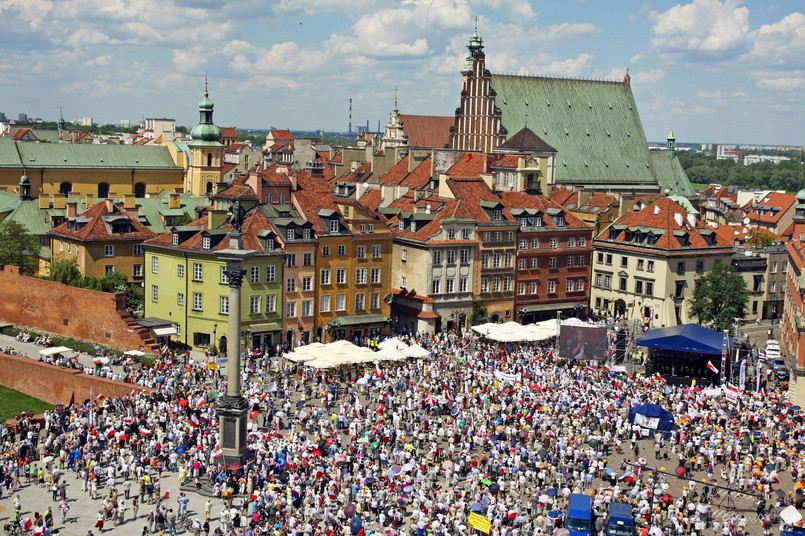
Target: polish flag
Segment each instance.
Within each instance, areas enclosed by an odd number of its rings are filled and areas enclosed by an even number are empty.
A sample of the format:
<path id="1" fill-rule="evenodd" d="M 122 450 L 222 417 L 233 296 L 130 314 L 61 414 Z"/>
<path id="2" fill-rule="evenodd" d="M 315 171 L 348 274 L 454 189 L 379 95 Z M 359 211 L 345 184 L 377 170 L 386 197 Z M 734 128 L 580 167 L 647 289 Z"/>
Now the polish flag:
<path id="1" fill-rule="evenodd" d="M 105 398 L 103 394 L 100 394 L 96 396 L 96 399 L 101 400 L 103 400 Z"/>
<path id="2" fill-rule="evenodd" d="M 603 369 L 607 375 L 608 374 L 612 371 L 611 370 L 608 366 L 604 365 L 603 368 Z"/>
<path id="3" fill-rule="evenodd" d="M 222 456 L 223 456 L 223 452 L 219 445 L 216 445 L 216 448 L 213 454 L 213 458 L 218 458 Z"/>
<path id="4" fill-rule="evenodd" d="M 198 403 L 196 407 L 199 408 L 203 407 L 205 405 L 205 401 L 202 397 Z"/>
<path id="5" fill-rule="evenodd" d="M 376 410 L 376 414 L 380 414 L 384 413 L 386 409 L 386 405 L 384 404 L 383 404 Z"/>
<path id="6" fill-rule="evenodd" d="M 168 488 L 168 489 L 165 493 L 163 497 L 165 499 L 169 498 L 170 494 L 170 488 Z"/>
<path id="7" fill-rule="evenodd" d="M 708 361 L 706 367 L 715 374 L 718 374 L 719 372 L 718 368 L 715 367 L 715 365 L 713 365 L 711 361 Z"/>
<path id="8" fill-rule="evenodd" d="M 378 378 L 382 378 L 382 372 L 379 367 L 379 365 L 377 362 L 375 365 L 374 373 L 374 377 Z"/>

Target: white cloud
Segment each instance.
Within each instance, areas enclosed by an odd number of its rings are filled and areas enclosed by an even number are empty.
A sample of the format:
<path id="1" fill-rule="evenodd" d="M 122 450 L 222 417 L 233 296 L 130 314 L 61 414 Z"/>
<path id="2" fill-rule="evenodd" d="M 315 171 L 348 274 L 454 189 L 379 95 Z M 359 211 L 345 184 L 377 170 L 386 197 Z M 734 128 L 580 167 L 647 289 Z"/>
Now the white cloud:
<path id="1" fill-rule="evenodd" d="M 360 13 L 378 7 L 377 2 L 370 0 L 281 0 L 273 6 L 273 12 L 279 16 L 300 14 L 313 15 L 332 12 L 351 12 Z"/>
<path id="2" fill-rule="evenodd" d="M 805 87 L 805 78 L 801 77 L 781 77 L 779 78 L 764 78 L 757 81 L 757 87 L 788 91 Z"/>
<path id="3" fill-rule="evenodd" d="M 651 30 L 655 37 L 651 40 L 653 48 L 661 53 L 682 54 L 691 57 L 703 56 L 710 57 L 728 56 L 743 52 L 748 45 L 749 21 L 749 8 L 739 6 L 738 0 L 694 0 L 688 4 L 675 6 L 662 13 L 651 12 L 649 17 L 653 24 Z"/>
<path id="4" fill-rule="evenodd" d="M 803 53 L 805 49 L 805 15 L 797 12 L 788 15 L 778 22 L 773 24 L 764 25 L 752 33 L 753 47 L 747 55 L 747 59 L 766 63 L 772 66 L 803 65 Z"/>
<path id="5" fill-rule="evenodd" d="M 581 75 L 588 67 L 593 55 L 586 53 L 581 53 L 575 58 L 554 61 L 549 64 L 538 67 L 537 72 L 541 74 L 559 76 L 572 76 L 576 77 Z"/>
<path id="6" fill-rule="evenodd" d="M 96 57 L 85 62 L 85 66 L 106 66 L 110 64 L 113 57 L 113 54 L 105 54 Z"/>

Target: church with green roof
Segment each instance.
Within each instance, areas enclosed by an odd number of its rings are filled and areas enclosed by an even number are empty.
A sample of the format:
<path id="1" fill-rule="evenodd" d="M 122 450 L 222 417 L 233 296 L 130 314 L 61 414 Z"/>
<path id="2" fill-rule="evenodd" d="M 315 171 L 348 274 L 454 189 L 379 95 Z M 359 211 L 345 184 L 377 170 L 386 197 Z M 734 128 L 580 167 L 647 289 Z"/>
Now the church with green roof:
<path id="1" fill-rule="evenodd" d="M 462 70 L 462 88 L 461 103 L 455 114 L 455 124 L 451 131 L 450 147 L 460 150 L 491 152 L 509 136 L 526 127 L 557 151 L 554 172 L 554 186 L 617 193 L 636 193 L 693 196 L 695 192 L 676 156 L 674 135 L 670 133 L 666 150 L 649 150 L 627 73 L 622 81 L 610 81 L 552 77 L 494 74 L 486 70 L 483 43 L 476 30 L 468 44 L 469 54 Z"/>

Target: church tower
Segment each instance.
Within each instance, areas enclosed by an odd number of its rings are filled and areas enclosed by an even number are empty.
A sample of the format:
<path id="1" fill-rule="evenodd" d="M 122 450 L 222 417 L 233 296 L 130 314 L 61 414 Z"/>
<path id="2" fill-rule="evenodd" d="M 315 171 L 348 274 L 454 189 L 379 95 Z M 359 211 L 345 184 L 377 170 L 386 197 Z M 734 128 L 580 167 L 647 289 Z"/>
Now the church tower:
<path id="1" fill-rule="evenodd" d="M 217 182 L 221 182 L 223 177 L 224 151 L 224 146 L 221 142 L 221 131 L 213 122 L 213 104 L 209 99 L 206 77 L 204 97 L 199 104 L 199 123 L 191 129 L 191 140 L 188 144 L 189 158 L 186 180 L 186 191 L 198 196 L 208 196 L 215 194 L 215 186 Z"/>
<path id="2" fill-rule="evenodd" d="M 475 30 L 467 46 L 469 54 L 462 69 L 462 88 L 460 105 L 455 112 L 455 123 L 450 132 L 450 147 L 455 149 L 490 153 L 506 140 L 507 132 L 501 122 L 501 110 L 495 106 L 495 91 L 491 87 L 491 73 L 485 68 L 485 55 L 483 51 L 483 40 L 478 34 L 476 16 Z"/>
<path id="3" fill-rule="evenodd" d="M 394 109 L 390 114 L 389 120 L 385 128 L 384 134 L 381 140 L 381 145 L 383 148 L 392 147 L 398 147 L 407 148 L 408 142 L 407 138 L 404 133 L 403 126 L 401 120 L 401 116 L 398 109 L 397 88 L 395 87 Z"/>

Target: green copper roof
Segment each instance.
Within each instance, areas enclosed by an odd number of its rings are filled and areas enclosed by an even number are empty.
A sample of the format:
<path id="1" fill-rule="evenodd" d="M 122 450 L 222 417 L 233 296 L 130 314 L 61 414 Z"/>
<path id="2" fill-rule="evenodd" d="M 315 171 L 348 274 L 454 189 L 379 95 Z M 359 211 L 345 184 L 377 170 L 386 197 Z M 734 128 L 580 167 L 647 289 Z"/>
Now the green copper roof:
<path id="1" fill-rule="evenodd" d="M 691 196 L 695 195 L 695 190 L 686 175 L 680 163 L 678 158 L 669 154 L 667 150 L 653 150 L 649 152 L 650 162 L 660 188 L 660 192 L 664 193 L 667 188 L 670 195 L 686 196 Z"/>
<path id="2" fill-rule="evenodd" d="M 492 74 L 491 86 L 498 93 L 494 104 L 501 109 L 503 126 L 512 134 L 526 126 L 558 151 L 556 159 L 556 182 L 562 184 L 590 185 L 588 184 L 649 185 L 654 186 L 661 182 L 675 181 L 677 177 L 658 179 L 655 175 L 640 117 L 629 84 L 620 82 Z"/>
<path id="3" fill-rule="evenodd" d="M 104 144 L 62 144 L 19 142 L 11 140 L 0 140 L 0 168 L 20 168 L 24 167 L 28 169 L 51 168 L 104 169 L 178 169 L 165 146 L 108 145 Z"/>

